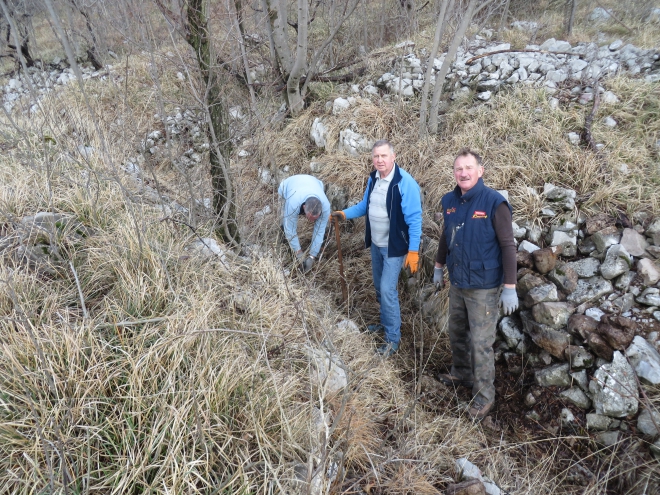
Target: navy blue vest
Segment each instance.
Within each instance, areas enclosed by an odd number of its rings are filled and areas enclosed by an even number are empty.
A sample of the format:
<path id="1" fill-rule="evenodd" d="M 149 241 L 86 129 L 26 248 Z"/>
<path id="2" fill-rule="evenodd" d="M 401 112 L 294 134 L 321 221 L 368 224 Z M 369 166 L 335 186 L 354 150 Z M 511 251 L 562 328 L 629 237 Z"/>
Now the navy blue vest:
<path id="1" fill-rule="evenodd" d="M 442 198 L 444 229 L 448 248 L 447 267 L 451 283 L 454 287 L 466 289 L 487 289 L 497 287 L 503 283 L 503 274 L 502 253 L 493 224 L 494 215 L 497 208 L 505 199 L 500 193 L 484 185 L 481 177 L 475 186 L 462 196 L 459 186 Z"/>

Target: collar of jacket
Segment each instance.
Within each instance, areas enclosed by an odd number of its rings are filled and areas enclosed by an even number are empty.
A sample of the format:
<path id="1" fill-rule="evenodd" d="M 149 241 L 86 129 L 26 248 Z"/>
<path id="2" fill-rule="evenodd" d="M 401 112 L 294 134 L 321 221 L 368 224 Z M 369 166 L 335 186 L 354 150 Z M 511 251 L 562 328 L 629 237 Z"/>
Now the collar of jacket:
<path id="1" fill-rule="evenodd" d="M 460 185 L 459 187 L 458 185 L 454 188 L 454 192 L 458 199 L 465 201 L 469 201 L 470 200 L 477 195 L 486 187 L 484 183 L 482 178 L 479 178 L 476 184 L 468 191 L 464 194 L 461 193 Z"/>
<path id="2" fill-rule="evenodd" d="M 395 171 L 394 175 L 391 181 L 391 184 L 394 185 L 400 182 L 402 178 L 402 175 L 400 171 L 400 167 L 395 163 L 394 165 Z M 375 184 L 377 170 L 374 169 L 370 174 L 370 176 L 372 180 L 372 184 Z"/>

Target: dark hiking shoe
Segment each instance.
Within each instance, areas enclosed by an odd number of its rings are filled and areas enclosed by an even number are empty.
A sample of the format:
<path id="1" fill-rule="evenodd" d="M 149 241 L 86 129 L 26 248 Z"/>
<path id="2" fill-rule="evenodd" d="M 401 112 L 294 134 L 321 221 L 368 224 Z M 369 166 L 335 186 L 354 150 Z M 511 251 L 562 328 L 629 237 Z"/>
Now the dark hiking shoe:
<path id="1" fill-rule="evenodd" d="M 377 333 L 381 333 L 385 330 L 383 325 L 379 323 L 380 324 L 376 324 L 368 325 L 367 328 L 367 332 L 373 334 Z"/>
<path id="2" fill-rule="evenodd" d="M 468 413 L 472 419 L 481 420 L 485 418 L 490 412 L 494 405 L 494 399 L 489 402 L 485 404 L 483 404 L 475 400 L 470 408 L 469 407 Z"/>
<path id="3" fill-rule="evenodd" d="M 438 380 L 448 386 L 454 386 L 452 387 L 461 386 L 469 389 L 473 389 L 473 381 L 469 380 L 464 380 L 454 376 L 450 374 L 439 374 L 435 376 Z"/>
<path id="4" fill-rule="evenodd" d="M 377 348 L 377 352 L 381 357 L 386 358 L 392 356 L 397 351 L 399 347 L 399 343 L 387 343 Z"/>

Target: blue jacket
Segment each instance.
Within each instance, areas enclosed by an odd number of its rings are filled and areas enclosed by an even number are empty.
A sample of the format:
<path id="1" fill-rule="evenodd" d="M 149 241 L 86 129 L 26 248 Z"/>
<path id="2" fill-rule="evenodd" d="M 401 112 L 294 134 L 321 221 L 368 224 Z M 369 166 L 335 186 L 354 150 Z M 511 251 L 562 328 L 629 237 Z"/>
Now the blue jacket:
<path id="1" fill-rule="evenodd" d="M 444 222 L 444 232 L 447 243 L 447 267 L 452 286 L 463 289 L 487 289 L 500 286 L 503 282 L 503 274 L 502 253 L 492 221 L 497 207 L 506 200 L 500 193 L 484 185 L 481 177 L 475 186 L 463 195 L 458 186 L 442 198 L 442 203 Z"/>
<path id="2" fill-rule="evenodd" d="M 322 202 L 322 214 L 315 222 L 310 252 L 311 256 L 317 256 L 322 245 L 324 233 L 329 219 L 331 206 L 324 192 L 323 183 L 315 177 L 308 175 L 295 175 L 286 179 L 279 185 L 278 193 L 284 202 L 282 223 L 286 237 L 292 250 L 296 252 L 301 249 L 297 233 L 297 226 L 301 205 L 310 197 L 314 196 Z"/>
<path id="3" fill-rule="evenodd" d="M 419 251 L 422 227 L 422 213 L 420 187 L 411 175 L 395 164 L 395 172 L 387 192 L 386 205 L 390 223 L 388 246 L 388 257 L 398 257 L 406 255 L 410 251 Z M 345 210 L 346 219 L 357 218 L 366 215 L 365 245 L 368 249 L 371 245 L 371 230 L 368 212 L 370 195 L 376 182 L 376 170 L 373 170 L 369 177 L 364 195 L 361 202 Z"/>

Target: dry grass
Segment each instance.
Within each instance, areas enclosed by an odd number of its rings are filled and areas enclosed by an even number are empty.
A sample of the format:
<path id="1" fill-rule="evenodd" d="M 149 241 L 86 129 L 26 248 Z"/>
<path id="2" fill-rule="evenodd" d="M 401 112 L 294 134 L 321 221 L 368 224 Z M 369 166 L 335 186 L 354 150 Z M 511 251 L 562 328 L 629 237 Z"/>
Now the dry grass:
<path id="1" fill-rule="evenodd" d="M 657 89 L 621 79 L 610 83 L 623 102 L 611 109 L 621 126 L 614 130 L 594 129 L 607 145 L 608 162 L 627 161 L 632 185 L 623 185 L 614 171 L 594 180 L 597 158 L 566 143 L 565 133 L 580 126 L 586 109 L 568 107 L 549 113 L 545 96 L 532 90 L 496 98 L 490 107 L 458 107 L 446 116 L 443 135 L 421 141 L 416 138 L 416 114 L 411 106 L 362 101 L 352 113 L 331 118 L 320 101 L 281 130 L 257 137 L 251 157 L 233 160 L 244 230 L 251 258 L 228 254 L 226 262 L 198 258 L 184 249 L 195 237 L 187 227 L 169 220 L 160 205 L 143 199 L 143 190 L 115 168 L 135 154 L 143 135 L 158 127 L 159 97 L 151 76 L 159 77 L 165 109 L 196 106 L 161 58 L 149 69 L 150 57 L 135 57 L 128 59 L 128 80 L 116 78 L 87 85 L 91 110 L 73 86 L 45 98 L 38 114 L 14 113 L 16 128 L 3 119 L 0 125 L 7 138 L 0 161 L 0 222 L 9 234 L 18 219 L 45 209 L 71 214 L 94 232 L 86 240 L 65 241 L 65 258 L 56 277 L 40 276 L 5 259 L 0 266 L 0 493 L 230 493 L 286 493 L 296 466 L 343 461 L 343 480 L 328 488 L 330 493 L 369 488 L 391 494 L 436 493 L 455 477 L 453 461 L 466 455 L 510 493 L 573 493 L 578 489 L 562 475 L 559 449 L 535 449 L 535 439 L 500 439 L 464 418 L 461 402 L 450 390 L 436 399 L 435 408 L 417 400 L 415 379 L 447 360 L 446 334 L 424 324 L 409 295 L 403 294 L 404 345 L 399 357 L 383 363 L 373 355 L 374 342 L 361 334 L 339 329 L 334 325 L 348 314 L 361 325 L 378 318 L 367 253 L 361 250 L 363 227 L 359 222 L 341 233 L 352 302 L 344 308 L 333 301 L 340 285 L 331 243 L 310 278 L 286 274 L 287 259 L 274 248 L 276 191 L 258 181 L 257 166 L 289 166 L 292 173 L 307 172 L 311 157 L 326 164 L 320 178 L 343 186 L 353 201 L 361 197 L 370 167 L 368 156 L 355 158 L 335 151 L 339 131 L 352 122 L 370 138 L 390 137 L 396 145 L 400 163 L 416 177 L 425 190 L 425 232 L 436 235 L 430 219 L 441 195 L 451 187 L 450 161 L 458 147 L 468 145 L 480 148 L 488 159 L 488 184 L 509 188 L 516 212 L 534 214 L 525 187 L 541 188 L 545 180 L 579 188 L 586 209 L 643 208 L 658 212 L 650 180 L 658 180 L 644 163 L 657 158 L 651 145 L 658 131 L 657 119 L 644 117 L 657 105 Z M 346 393 L 330 397 L 316 385 L 305 350 L 326 347 L 342 359 L 350 379 Z M 202 167 L 189 175 L 197 198 L 188 197 L 186 178 L 163 157 L 145 167 L 181 205 L 208 196 L 208 179 Z M 320 452 L 312 425 L 313 407 L 325 410 L 338 425 Z M 316 150 L 308 138 L 309 127 L 321 115 L 330 129 L 329 150 Z M 193 217 L 200 235 L 212 235 L 210 218 Z M 618 472 L 605 473 L 593 493 L 627 469 L 628 463 Z M 76 151 L 82 143 L 97 150 L 88 160 Z M 72 263 L 81 286 L 87 317 L 68 261 Z M 253 215 L 267 204 L 274 212 L 258 220 Z M 626 487 L 645 479 L 636 471 Z M 190 216 L 171 214 L 175 220 L 190 222 Z"/>

